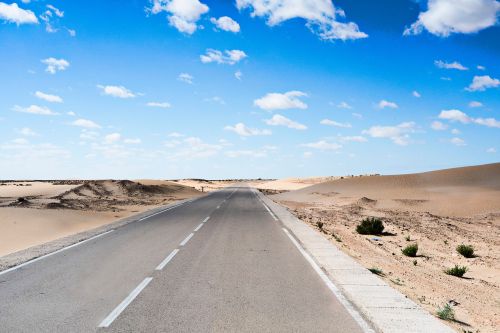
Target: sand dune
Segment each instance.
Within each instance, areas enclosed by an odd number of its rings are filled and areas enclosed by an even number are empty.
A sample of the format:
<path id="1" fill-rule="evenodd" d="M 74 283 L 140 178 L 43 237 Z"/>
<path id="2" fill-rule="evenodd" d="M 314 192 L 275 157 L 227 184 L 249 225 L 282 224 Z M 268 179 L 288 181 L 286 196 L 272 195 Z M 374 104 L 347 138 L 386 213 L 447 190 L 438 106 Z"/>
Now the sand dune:
<path id="1" fill-rule="evenodd" d="M 312 185 L 321 183 L 341 178 L 332 176 L 330 177 L 316 177 L 294 178 L 287 178 L 268 181 L 260 183 L 252 184 L 259 189 L 273 190 L 278 191 L 288 191 L 295 190 L 307 187 Z"/>

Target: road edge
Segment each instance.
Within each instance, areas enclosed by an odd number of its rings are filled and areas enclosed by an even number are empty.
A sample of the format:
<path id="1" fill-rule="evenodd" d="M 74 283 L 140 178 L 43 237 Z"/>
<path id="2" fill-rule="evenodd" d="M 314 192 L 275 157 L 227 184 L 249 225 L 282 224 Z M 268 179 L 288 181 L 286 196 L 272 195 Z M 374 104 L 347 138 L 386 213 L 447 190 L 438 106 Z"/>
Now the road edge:
<path id="1" fill-rule="evenodd" d="M 378 332 L 391 333 L 407 332 L 424 333 L 451 333 L 455 331 L 398 291 L 355 261 L 355 260 L 338 248 L 323 236 L 304 222 L 297 218 L 285 207 L 275 202 L 256 189 L 256 193 L 290 231 L 304 249 L 322 269 L 344 296 Z"/>

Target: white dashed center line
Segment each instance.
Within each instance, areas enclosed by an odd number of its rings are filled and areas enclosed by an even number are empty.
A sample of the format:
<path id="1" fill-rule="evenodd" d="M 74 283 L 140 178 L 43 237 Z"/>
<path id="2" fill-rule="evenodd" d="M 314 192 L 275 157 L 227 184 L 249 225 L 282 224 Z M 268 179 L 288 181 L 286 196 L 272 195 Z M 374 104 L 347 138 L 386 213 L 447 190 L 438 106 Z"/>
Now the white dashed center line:
<path id="1" fill-rule="evenodd" d="M 156 267 L 156 270 L 162 270 L 172 259 L 179 251 L 178 249 L 175 249 Z"/>
<path id="2" fill-rule="evenodd" d="M 203 223 L 200 223 L 194 230 L 194 232 L 198 231 L 203 225 Z"/>
<path id="3" fill-rule="evenodd" d="M 210 218 L 210 216 L 207 216 L 203 221 L 203 223 L 207 222 Z"/>
<path id="4" fill-rule="evenodd" d="M 180 246 L 184 246 L 193 236 L 194 234 L 192 233 L 188 235 L 180 244 Z"/>

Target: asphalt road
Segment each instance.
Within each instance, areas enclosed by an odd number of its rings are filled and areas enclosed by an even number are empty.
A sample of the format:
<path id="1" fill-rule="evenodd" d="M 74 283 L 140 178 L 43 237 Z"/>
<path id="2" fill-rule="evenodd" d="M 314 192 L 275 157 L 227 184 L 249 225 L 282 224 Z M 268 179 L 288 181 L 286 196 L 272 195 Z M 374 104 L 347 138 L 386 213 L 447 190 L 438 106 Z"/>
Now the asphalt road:
<path id="1" fill-rule="evenodd" d="M 86 242 L 6 273 L 0 273 L 0 332 L 257 332 L 361 332 L 360 327 L 336 298 L 291 240 L 281 224 L 272 216 L 248 187 L 225 189 L 140 221 L 134 222 Z"/>

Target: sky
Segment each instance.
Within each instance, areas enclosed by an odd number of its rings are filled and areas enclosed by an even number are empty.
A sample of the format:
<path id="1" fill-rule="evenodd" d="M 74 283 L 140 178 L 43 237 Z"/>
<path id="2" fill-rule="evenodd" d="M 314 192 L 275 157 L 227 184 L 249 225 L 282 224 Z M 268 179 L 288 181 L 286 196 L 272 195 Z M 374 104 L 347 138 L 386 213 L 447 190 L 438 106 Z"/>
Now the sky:
<path id="1" fill-rule="evenodd" d="M 203 178 L 271 178 L 361 174 L 369 173 L 396 174 L 498 162 L 500 151 L 500 2 L 495 0 L 235 0 L 219 1 L 198 0 L 70 1 L 44 0 L 0 1 L 0 179 Z"/>

